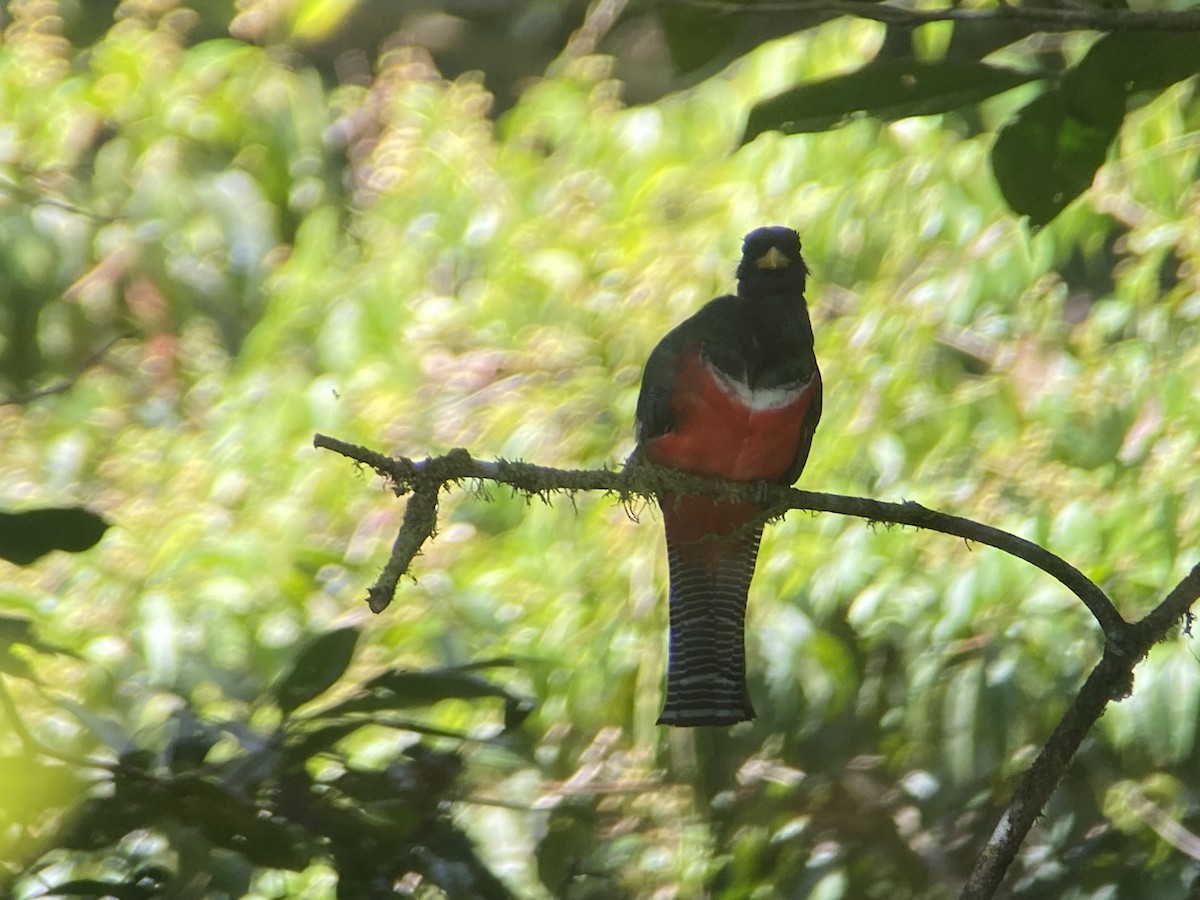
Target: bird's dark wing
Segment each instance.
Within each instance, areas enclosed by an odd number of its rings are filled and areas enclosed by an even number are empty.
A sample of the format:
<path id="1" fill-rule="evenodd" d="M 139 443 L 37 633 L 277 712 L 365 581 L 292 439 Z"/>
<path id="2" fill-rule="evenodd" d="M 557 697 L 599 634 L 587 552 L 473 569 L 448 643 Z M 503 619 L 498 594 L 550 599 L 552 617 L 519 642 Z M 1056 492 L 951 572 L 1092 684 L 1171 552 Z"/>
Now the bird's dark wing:
<path id="1" fill-rule="evenodd" d="M 800 476 L 806 464 L 810 451 L 813 438 L 822 413 L 823 385 L 819 371 L 814 364 L 813 383 L 810 389 L 814 391 L 803 421 L 794 460 L 781 482 L 789 485 L 794 483 Z"/>
<path id="2" fill-rule="evenodd" d="M 723 307 L 738 303 L 738 298 L 728 295 L 712 300 L 694 314 L 667 333 L 653 349 L 646 363 L 636 409 L 635 434 L 639 449 L 648 441 L 671 431 L 675 427 L 672 398 L 680 368 L 687 354 L 701 345 L 718 329 Z"/>
<path id="3" fill-rule="evenodd" d="M 637 402 L 635 421 L 635 437 L 640 449 L 646 442 L 669 432 L 674 427 L 673 412 L 671 406 L 672 392 L 681 361 L 683 349 L 680 345 L 664 339 L 654 348 L 647 361 Z"/>

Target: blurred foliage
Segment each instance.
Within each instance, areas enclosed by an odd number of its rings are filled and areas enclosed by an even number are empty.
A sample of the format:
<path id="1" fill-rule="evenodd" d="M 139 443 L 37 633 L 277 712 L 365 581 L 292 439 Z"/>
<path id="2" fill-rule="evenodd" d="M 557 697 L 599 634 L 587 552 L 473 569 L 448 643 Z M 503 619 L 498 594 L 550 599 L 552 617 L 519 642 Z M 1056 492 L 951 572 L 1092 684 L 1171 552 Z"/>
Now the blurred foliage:
<path id="1" fill-rule="evenodd" d="M 402 895 L 840 897 L 934 898 L 953 895 L 1020 774 L 1097 658 L 1102 638 L 1082 607 L 1055 584 L 1002 555 L 933 536 L 795 515 L 767 533 L 751 602 L 748 651 L 759 720 L 724 734 L 656 729 L 665 659 L 665 567 L 655 514 L 587 496 L 549 506 L 493 491 L 444 497 L 442 528 L 392 608 L 376 619 L 361 604 L 400 517 L 392 496 L 336 458 L 310 449 L 313 431 L 412 456 L 452 448 L 566 466 L 614 465 L 627 454 L 641 363 L 664 331 L 729 284 L 743 233 L 758 224 L 789 223 L 802 232 L 828 404 L 802 486 L 925 503 L 1013 530 L 1066 557 L 1111 593 L 1126 616 L 1143 614 L 1197 559 L 1200 328 L 1200 111 L 1192 78 L 1123 113 L 1091 188 L 1036 234 L 1014 218 L 988 172 L 996 130 L 1036 99 L 1033 84 L 985 98 L 974 112 L 852 122 L 830 133 L 764 134 L 737 150 L 751 109 L 797 84 L 860 69 L 887 45 L 888 28 L 845 20 L 763 47 L 689 91 L 630 109 L 607 56 L 564 58 L 498 117 L 478 76 L 444 79 L 423 50 L 391 44 L 353 78 L 331 79 L 288 46 L 288 27 L 318 28 L 339 4 L 121 2 L 104 23 L 68 1 L 10 1 L 0 55 L 0 377 L 0 509 L 87 506 L 114 524 L 92 550 L 5 569 L 0 598 L 4 731 L 0 733 L 0 881 L 15 898 L 112 883 L 126 896 L 350 897 L 371 877 Z M 1200 666 L 1190 632 L 1159 646 L 1138 670 L 1134 694 L 1107 712 L 1027 844 L 1009 884 L 1017 898 L 1185 897 L 1198 869 L 1186 839 L 1200 828 Z M 1095 36 L 1065 35 L 1053 47 L 1072 64 L 1091 55 Z"/>
<path id="2" fill-rule="evenodd" d="M 336 872 L 338 898 L 384 896 L 402 879 L 437 886 L 452 896 L 502 898 L 511 894 L 479 859 L 469 839 L 445 813 L 444 804 L 452 798 L 463 770 L 462 749 L 468 742 L 489 748 L 497 760 L 529 764 L 523 741 L 506 739 L 503 731 L 485 740 L 429 726 L 395 713 L 445 700 L 495 695 L 506 700 L 506 729 L 519 725 L 530 704 L 462 668 L 413 672 L 385 670 L 346 698 L 299 715 L 296 710 L 321 698 L 344 675 L 359 633 L 351 627 L 318 634 L 263 697 L 227 696 L 227 714 L 199 718 L 190 702 L 179 702 L 149 734 L 132 733 L 127 722 L 95 713 L 69 700 L 58 701 L 116 758 L 111 764 L 59 755 L 27 739 L 24 755 L 7 760 L 10 775 L 19 770 L 24 778 L 9 785 L 8 798 L 18 797 L 28 808 L 10 802 L 5 812 L 44 817 L 35 800 L 45 799 L 45 784 L 61 793 L 65 784 L 90 794 L 53 833 L 52 848 L 26 876 L 52 896 L 181 897 L 245 896 L 258 869 L 275 869 L 274 887 L 291 896 L 291 884 L 330 882 L 329 870 Z M 367 730 L 381 743 L 389 733 L 421 734 L 422 739 L 405 747 L 387 740 L 397 755 L 384 764 L 366 765 L 342 748 Z M 98 773 L 86 784 L 63 767 L 45 766 L 37 756 Z"/>

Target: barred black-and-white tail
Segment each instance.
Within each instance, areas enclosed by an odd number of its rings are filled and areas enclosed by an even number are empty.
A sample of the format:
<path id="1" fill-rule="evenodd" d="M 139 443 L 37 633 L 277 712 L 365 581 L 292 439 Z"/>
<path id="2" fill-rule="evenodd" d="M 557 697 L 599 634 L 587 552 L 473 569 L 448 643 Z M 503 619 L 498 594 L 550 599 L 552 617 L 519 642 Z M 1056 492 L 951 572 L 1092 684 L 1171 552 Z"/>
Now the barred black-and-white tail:
<path id="1" fill-rule="evenodd" d="M 746 684 L 744 630 L 747 596 L 755 567 L 762 526 L 698 541 L 682 541 L 672 533 L 672 515 L 666 514 L 670 581 L 669 606 L 670 632 L 666 697 L 659 724 L 679 726 L 729 725 L 755 718 Z"/>

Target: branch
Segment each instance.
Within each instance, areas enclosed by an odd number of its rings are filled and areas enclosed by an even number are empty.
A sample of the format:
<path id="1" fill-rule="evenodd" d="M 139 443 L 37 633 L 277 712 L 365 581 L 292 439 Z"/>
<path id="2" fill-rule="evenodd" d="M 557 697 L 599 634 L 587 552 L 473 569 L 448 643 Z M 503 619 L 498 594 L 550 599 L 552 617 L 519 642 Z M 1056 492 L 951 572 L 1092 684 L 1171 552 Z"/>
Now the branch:
<path id="1" fill-rule="evenodd" d="M 1074 566 L 1033 542 L 982 523 L 929 509 L 914 502 L 892 503 L 863 498 L 812 492 L 774 485 L 739 483 L 693 476 L 645 464 L 627 466 L 622 470 L 564 470 L 505 460 L 479 461 L 462 448 L 422 460 L 394 458 L 320 434 L 314 437 L 315 447 L 331 450 L 370 467 L 392 483 L 397 496 L 413 493 L 386 569 L 370 591 L 368 600 L 373 612 L 381 612 L 390 602 L 399 579 L 436 527 L 436 498 L 442 487 L 468 479 L 497 482 L 543 498 L 557 491 L 602 491 L 626 500 L 635 496 L 650 498 L 664 492 L 703 494 L 724 500 L 761 503 L 764 507 L 763 520 L 775 518 L 792 509 L 831 513 L 936 531 L 990 546 L 1023 560 L 1052 576 L 1078 597 L 1093 614 L 1109 641 L 1119 638 L 1128 626 L 1104 592 Z"/>
<path id="2" fill-rule="evenodd" d="M 1196 565 L 1152 613 L 1136 624 L 1126 628 L 1119 643 L 1111 642 L 1048 741 L 1023 777 L 1009 805 L 976 863 L 960 896 L 960 900 L 986 900 L 994 895 L 1025 837 L 1061 779 L 1080 744 L 1110 701 L 1123 699 L 1131 693 L 1133 685 L 1132 669 L 1200 597 L 1200 565 Z"/>
<path id="3" fill-rule="evenodd" d="M 1017 6 L 1002 2 L 994 9 L 974 9 L 955 7 L 925 10 L 909 9 L 883 3 L 864 2 L 860 0 L 779 0 L 745 4 L 735 0 L 672 0 L 678 4 L 730 15 L 747 15 L 791 13 L 812 13 L 857 17 L 899 26 L 916 27 L 935 22 L 948 21 L 986 24 L 1013 23 L 1025 24 L 1038 31 L 1200 31 L 1200 10 L 1160 10 L 1140 11 L 1100 8 L 1058 8 L 1038 6 Z"/>
<path id="4" fill-rule="evenodd" d="M 467 480 L 492 481 L 544 498 L 555 492 L 600 491 L 618 496 L 622 501 L 671 493 L 701 494 L 721 500 L 755 503 L 763 507 L 762 521 L 778 517 L 791 509 L 825 512 L 936 531 L 990 546 L 1028 562 L 1058 580 L 1087 606 L 1103 630 L 1106 639 L 1103 654 L 1044 747 L 1024 775 L 967 881 L 959 900 L 986 900 L 993 897 L 1033 824 L 1066 771 L 1077 749 L 1109 702 L 1131 694 L 1134 668 L 1156 642 L 1162 640 L 1200 597 L 1200 565 L 1196 566 L 1151 613 L 1136 623 L 1126 623 L 1102 589 L 1066 561 L 1033 542 L 979 522 L 925 508 L 914 502 L 890 503 L 864 498 L 811 492 L 761 483 L 745 484 L 689 475 L 634 460 L 622 470 L 563 470 L 504 460 L 475 460 L 465 448 L 421 460 L 394 458 L 320 434 L 314 436 L 315 447 L 331 450 L 370 467 L 389 480 L 397 496 L 412 494 L 388 564 L 368 595 L 371 610 L 379 614 L 391 601 L 399 579 L 436 528 L 437 498 L 444 487 Z"/>

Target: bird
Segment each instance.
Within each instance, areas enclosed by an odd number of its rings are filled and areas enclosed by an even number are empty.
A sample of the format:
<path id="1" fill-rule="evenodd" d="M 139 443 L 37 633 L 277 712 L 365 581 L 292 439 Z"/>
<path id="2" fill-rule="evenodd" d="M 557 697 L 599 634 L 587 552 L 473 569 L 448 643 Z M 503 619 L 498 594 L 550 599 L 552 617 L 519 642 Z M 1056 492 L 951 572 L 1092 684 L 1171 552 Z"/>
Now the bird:
<path id="1" fill-rule="evenodd" d="M 735 481 L 790 485 L 798 479 L 805 466 L 821 414 L 823 391 L 805 293 L 807 273 L 798 232 L 785 226 L 765 226 L 746 234 L 736 272 L 737 293 L 713 299 L 661 338 L 647 359 L 636 406 L 634 463 L 646 462 L 686 473 Z M 746 684 L 744 628 L 746 605 L 762 532 L 762 506 L 752 502 L 731 502 L 667 491 L 658 494 L 667 544 L 669 579 L 669 629 L 666 695 L 658 724 L 674 726 L 730 726 L 756 716 Z"/>

